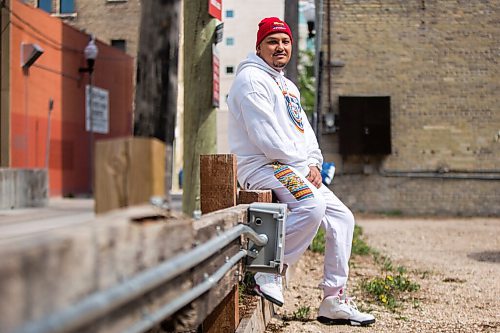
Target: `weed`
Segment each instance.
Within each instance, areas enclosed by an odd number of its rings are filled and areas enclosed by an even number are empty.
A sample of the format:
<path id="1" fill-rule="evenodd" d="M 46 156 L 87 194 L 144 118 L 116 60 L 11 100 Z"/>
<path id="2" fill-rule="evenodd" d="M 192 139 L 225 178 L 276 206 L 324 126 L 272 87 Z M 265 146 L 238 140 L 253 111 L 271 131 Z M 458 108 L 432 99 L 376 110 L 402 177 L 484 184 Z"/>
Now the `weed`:
<path id="1" fill-rule="evenodd" d="M 426 270 L 426 271 L 421 272 L 421 274 L 420 278 L 422 279 L 426 279 L 428 276 L 429 274 L 430 276 L 430 272 Z"/>
<path id="2" fill-rule="evenodd" d="M 386 256 L 382 255 L 381 255 L 378 253 L 374 253 L 373 256 L 375 263 L 379 265 L 383 273 L 384 272 L 390 272 L 394 271 L 394 267 L 392 262 L 390 258 Z"/>
<path id="3" fill-rule="evenodd" d="M 398 272 L 397 275 L 386 274 L 384 278 L 380 277 L 376 277 L 362 282 L 362 288 L 370 294 L 380 303 L 389 309 L 394 311 L 397 306 L 397 299 L 399 299 L 402 293 L 409 292 L 413 292 L 419 290 L 420 286 L 419 284 L 412 282 L 403 274 Z"/>
<path id="4" fill-rule="evenodd" d="M 310 307 L 308 306 L 300 306 L 292 315 L 292 320 L 301 321 L 307 321 L 309 320 L 310 312 Z"/>
<path id="5" fill-rule="evenodd" d="M 412 304 L 414 309 L 419 309 L 421 306 L 421 304 L 419 300 L 415 298 L 412 298 Z"/>
<path id="6" fill-rule="evenodd" d="M 249 272 L 246 272 L 242 280 L 239 284 L 238 288 L 239 290 L 239 299 L 241 303 L 243 299 L 243 295 L 253 294 L 252 293 L 252 291 L 255 286 L 255 282 L 253 276 L 253 274 Z"/>

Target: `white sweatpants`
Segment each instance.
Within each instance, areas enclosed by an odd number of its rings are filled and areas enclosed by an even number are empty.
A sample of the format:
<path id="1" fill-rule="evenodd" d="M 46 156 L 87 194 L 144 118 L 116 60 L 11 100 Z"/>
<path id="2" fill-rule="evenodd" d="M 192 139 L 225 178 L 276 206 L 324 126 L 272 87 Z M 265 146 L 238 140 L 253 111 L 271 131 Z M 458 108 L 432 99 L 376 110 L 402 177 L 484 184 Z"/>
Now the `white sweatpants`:
<path id="1" fill-rule="evenodd" d="M 296 263 L 312 241 L 320 226 L 325 229 L 326 242 L 324 266 L 324 278 L 321 284 L 325 297 L 337 295 L 346 287 L 349 270 L 348 262 L 350 257 L 354 227 L 354 218 L 351 212 L 324 184 L 318 189 L 292 167 L 275 163 L 271 165 L 267 165 L 259 169 L 248 178 L 244 188 L 253 190 L 260 189 L 271 189 L 280 202 L 288 205 L 289 213 L 286 220 L 285 253 L 284 263 L 290 265 Z"/>

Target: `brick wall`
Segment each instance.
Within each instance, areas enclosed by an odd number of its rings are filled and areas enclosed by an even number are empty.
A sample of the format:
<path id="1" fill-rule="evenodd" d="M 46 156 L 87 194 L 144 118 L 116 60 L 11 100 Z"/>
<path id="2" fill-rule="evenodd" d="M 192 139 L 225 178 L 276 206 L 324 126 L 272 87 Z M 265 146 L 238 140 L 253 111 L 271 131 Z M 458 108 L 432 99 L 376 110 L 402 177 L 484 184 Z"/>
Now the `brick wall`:
<path id="1" fill-rule="evenodd" d="M 323 72 L 324 92 L 330 87 L 333 112 L 338 113 L 338 95 L 391 95 L 391 120 L 392 154 L 380 157 L 356 156 L 343 157 L 338 154 L 338 134 L 323 135 L 321 145 L 327 159 L 336 161 L 340 175 L 369 173 L 363 176 L 347 176 L 338 182 L 344 185 L 335 188 L 341 197 L 357 197 L 350 201 L 357 210 L 378 210 L 397 209 L 410 213 L 451 213 L 486 215 L 499 213 L 494 204 L 500 202 L 500 109 L 500 71 L 498 65 L 500 53 L 500 11 L 497 1 L 434 1 L 405 1 L 401 0 L 369 1 L 331 0 L 331 61 L 343 61 L 344 67 L 330 67 L 330 85 L 328 85 L 328 67 Z M 488 174 L 494 180 L 462 180 L 382 177 L 383 171 L 434 172 L 438 170 L 452 173 L 465 171 L 467 175 Z M 324 50 L 326 54 L 328 40 L 327 19 L 325 15 Z M 329 111 L 328 96 L 325 92 L 323 112 Z"/>
<path id="2" fill-rule="evenodd" d="M 62 18 L 67 23 L 85 31 L 86 33 L 95 35 L 100 40 L 110 45 L 112 40 L 126 40 L 126 52 L 135 58 L 137 53 L 141 13 L 140 0 L 125 0 L 121 1 L 105 0 L 75 0 L 74 3 L 76 15 L 63 15 Z M 52 7 L 56 14 L 59 10 L 59 1 L 53 0 Z M 30 4 L 36 6 L 37 0 L 27 0 Z"/>

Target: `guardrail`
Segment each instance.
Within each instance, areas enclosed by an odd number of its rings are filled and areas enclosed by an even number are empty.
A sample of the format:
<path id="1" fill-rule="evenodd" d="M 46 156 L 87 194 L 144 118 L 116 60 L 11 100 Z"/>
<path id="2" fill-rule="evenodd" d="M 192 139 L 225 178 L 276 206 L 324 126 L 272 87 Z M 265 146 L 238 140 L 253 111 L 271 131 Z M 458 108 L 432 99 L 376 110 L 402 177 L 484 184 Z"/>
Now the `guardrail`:
<path id="1" fill-rule="evenodd" d="M 19 333 L 60 333 L 74 331 L 86 326 L 118 308 L 136 300 L 148 292 L 158 287 L 200 263 L 221 250 L 242 235 L 248 236 L 257 246 L 265 246 L 267 242 L 267 235 L 259 235 L 251 228 L 243 224 L 239 224 L 231 229 L 186 253 L 177 256 L 159 265 L 137 275 L 109 289 L 93 294 L 76 304 L 59 312 L 37 321 L 29 323 L 14 332 Z M 199 284 L 142 319 L 126 330 L 127 333 L 138 333 L 146 331 L 188 304 L 211 288 L 234 266 L 247 254 L 247 250 L 241 249 L 238 253 L 230 258 L 226 258 L 226 263 L 217 269 L 216 273 L 205 277 L 205 281 Z"/>
<path id="2" fill-rule="evenodd" d="M 16 240 L 0 242 L 0 295 L 0 332 L 46 333 L 51 332 L 143 332 L 153 327 L 159 331 L 173 332 L 198 330 L 207 333 L 235 332 L 256 332 L 247 327 L 239 329 L 238 298 L 238 284 L 242 275 L 241 259 L 247 254 L 241 243 L 241 234 L 247 234 L 254 243 L 262 244 L 263 239 L 255 235 L 245 224 L 248 220 L 248 205 L 244 204 L 223 209 L 238 202 L 271 201 L 270 191 L 242 192 L 237 201 L 236 179 L 232 177 L 227 184 L 213 180 L 213 188 L 202 184 L 202 198 L 221 198 L 221 185 L 234 197 L 230 200 L 214 200 L 213 213 L 207 213 L 206 201 L 201 219 L 195 221 L 175 212 L 166 211 L 150 205 L 125 208 L 102 215 L 90 222 L 31 235 Z M 263 312 L 272 313 L 272 306 L 260 300 L 261 315 L 251 317 L 261 318 Z M 226 168 L 227 157 L 219 167 Z M 229 158 L 235 176 L 235 163 Z M 260 323 L 260 332 L 266 326 Z"/>

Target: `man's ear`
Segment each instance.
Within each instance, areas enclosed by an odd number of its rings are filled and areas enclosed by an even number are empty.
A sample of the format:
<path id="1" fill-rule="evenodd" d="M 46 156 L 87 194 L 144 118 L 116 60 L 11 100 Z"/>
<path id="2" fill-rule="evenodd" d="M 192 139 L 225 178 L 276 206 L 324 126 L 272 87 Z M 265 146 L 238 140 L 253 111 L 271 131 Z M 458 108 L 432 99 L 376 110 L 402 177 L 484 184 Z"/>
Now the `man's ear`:
<path id="1" fill-rule="evenodd" d="M 256 50 L 256 54 L 259 55 L 260 55 L 261 49 L 260 45 L 261 44 L 257 45 Z"/>

